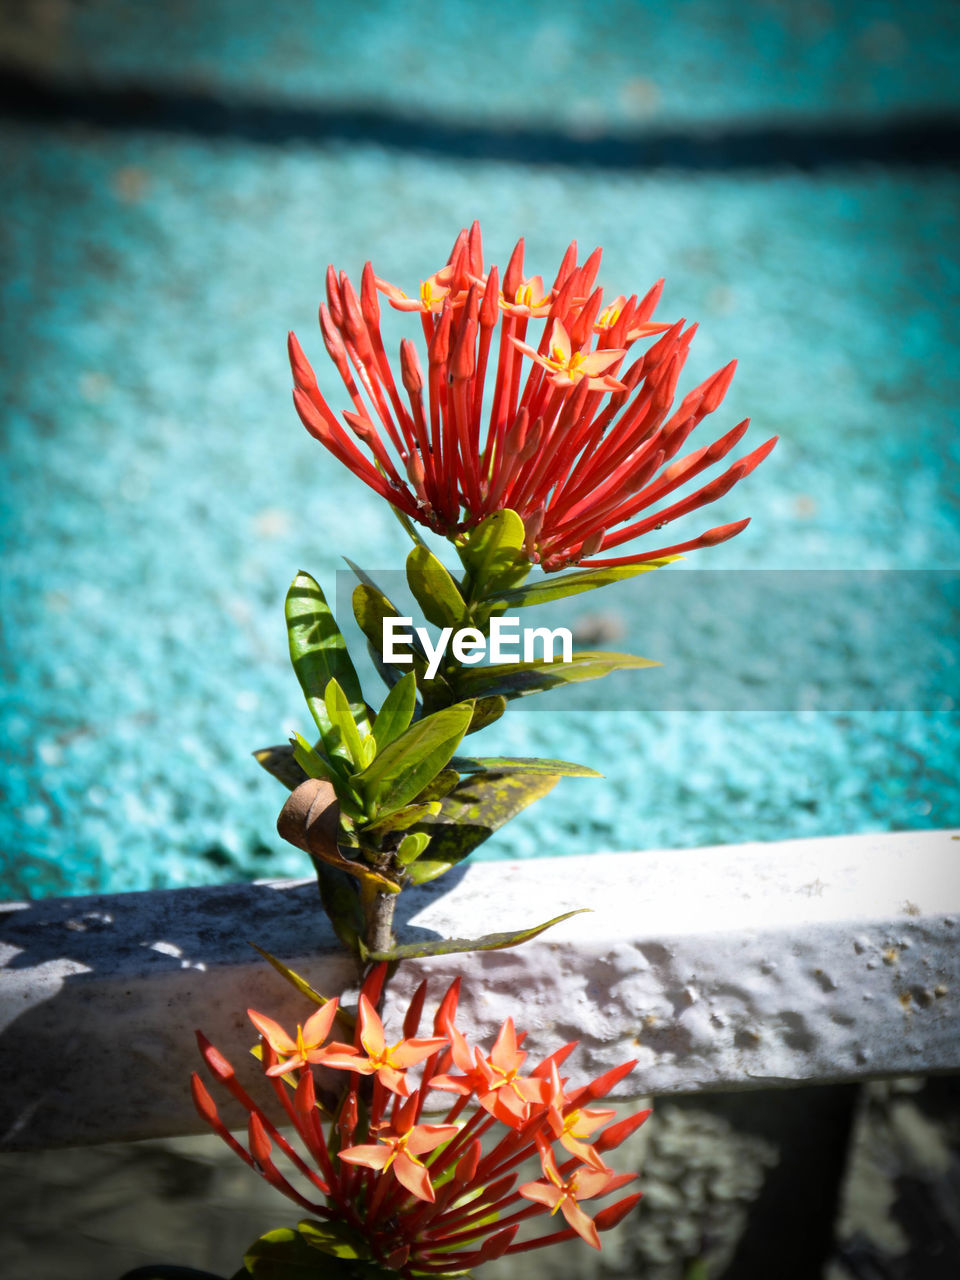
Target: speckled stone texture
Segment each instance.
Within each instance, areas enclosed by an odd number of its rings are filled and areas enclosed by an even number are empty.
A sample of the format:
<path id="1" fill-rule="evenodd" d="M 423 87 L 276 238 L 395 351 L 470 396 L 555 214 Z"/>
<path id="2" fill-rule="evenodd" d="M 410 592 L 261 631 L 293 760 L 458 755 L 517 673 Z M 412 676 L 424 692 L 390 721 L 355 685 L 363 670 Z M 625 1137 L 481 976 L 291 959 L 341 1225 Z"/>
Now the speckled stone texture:
<path id="1" fill-rule="evenodd" d="M 552 274 L 569 239 L 606 248 L 600 281 L 610 297 L 667 278 L 661 313 L 700 322 L 680 392 L 736 356 L 739 371 L 716 421 L 717 435 L 750 414 L 758 440 L 778 431 L 782 442 L 761 469 L 713 510 L 717 522 L 754 517 L 743 536 L 688 563 L 704 569 L 950 568 L 960 563 L 956 476 L 957 171 L 951 165 L 906 168 L 859 160 L 806 173 L 782 163 L 740 168 L 613 170 L 540 158 L 527 163 L 410 150 L 377 135 L 266 145 L 191 131 L 188 117 L 178 131 L 143 133 L 79 123 L 4 121 L 0 140 L 4 473 L 1 878 L 6 896 L 143 889 L 306 873 L 303 860 L 272 833 L 281 795 L 248 754 L 309 725 L 283 644 L 282 593 L 301 566 L 330 588 L 343 553 L 372 571 L 398 565 L 407 545 L 388 512 L 304 433 L 291 406 L 284 334 L 295 328 L 336 406 L 343 402 L 315 325 L 328 262 L 357 274 L 365 258 L 408 291 L 445 259 L 458 227 L 480 217 L 489 259 L 503 266 L 517 236 L 526 234 L 529 271 Z M 53 75 L 341 106 L 371 103 L 390 117 L 544 126 L 576 139 L 618 130 L 762 128 L 774 117 L 821 129 L 957 107 L 955 4 L 610 3 L 381 3 L 343 8 L 236 3 L 139 5 L 105 2 L 8 5 L 7 46 Z M 950 826 L 960 822 L 956 709 L 705 711 L 640 710 L 631 689 L 657 686 L 651 670 L 599 711 L 518 711 L 483 735 L 483 751 L 570 756 L 604 771 L 604 782 L 567 781 L 482 850 L 491 859 Z M 664 661 L 671 672 L 725 671 L 728 646 L 697 616 L 663 639 L 651 633 L 649 595 L 641 582 L 620 598 L 593 596 L 589 608 L 617 612 L 621 646 Z M 815 620 L 825 630 L 822 672 L 833 681 L 872 692 L 878 674 L 845 647 L 857 623 L 841 605 Z M 774 618 L 748 637 L 754 671 L 780 660 Z M 906 610 L 895 624 L 908 647 L 919 623 Z M 389 316 L 388 349 L 408 330 Z"/>
<path id="2" fill-rule="evenodd" d="M 422 975 L 431 975 L 436 996 L 455 974 L 464 975 L 460 1020 L 468 1035 L 489 1043 L 507 1015 L 530 1033 L 526 1047 L 541 1056 L 569 1038 L 581 1041 L 570 1067 L 576 1082 L 632 1057 L 639 1063 L 620 1096 L 744 1088 L 960 1069 L 957 1002 L 960 997 L 960 846 L 951 832 L 851 837 L 736 847 L 478 865 L 403 897 L 399 941 L 457 936 L 528 926 L 583 904 L 593 908 L 519 948 L 404 963 L 391 986 L 384 1019 L 389 1033 Z M 185 1088 L 197 1061 L 192 1032 L 199 1027 L 237 1063 L 254 1038 L 243 1014 L 249 1005 L 293 1023 L 303 1017 L 304 1001 L 249 949 L 247 939 L 276 954 L 328 995 L 338 994 L 355 981 L 348 959 L 340 953 L 308 882 L 42 901 L 5 907 L 0 934 L 6 970 L 1 991 L 0 1073 L 5 1082 L 0 1128 L 5 1146 L 22 1148 L 194 1132 L 200 1128 Z"/>

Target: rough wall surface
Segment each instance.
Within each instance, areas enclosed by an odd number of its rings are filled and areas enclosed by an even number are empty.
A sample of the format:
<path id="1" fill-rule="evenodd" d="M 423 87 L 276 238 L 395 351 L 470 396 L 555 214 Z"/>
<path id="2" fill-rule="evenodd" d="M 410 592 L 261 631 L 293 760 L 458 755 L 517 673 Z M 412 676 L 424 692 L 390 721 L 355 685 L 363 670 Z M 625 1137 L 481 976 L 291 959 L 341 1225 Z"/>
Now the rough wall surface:
<path id="1" fill-rule="evenodd" d="M 400 942 L 523 927 L 581 905 L 593 908 L 515 950 L 457 955 L 403 964 L 391 987 L 385 1016 L 388 1029 L 423 974 L 435 975 L 434 995 L 457 973 L 465 977 L 460 1022 L 467 1035 L 488 1042 L 508 1014 L 530 1034 L 526 1046 L 536 1055 L 576 1037 L 581 1047 L 569 1064 L 575 1082 L 631 1057 L 639 1064 L 622 1091 L 656 1095 L 960 1069 L 960 841 L 950 832 L 912 832 L 711 848 L 475 865 L 402 899 Z M 291 1023 L 304 1016 L 303 1002 L 246 943 L 256 941 L 332 995 L 356 982 L 351 964 L 338 950 L 309 881 L 38 901 L 0 908 L 0 1070 L 5 1081 L 0 1128 L 4 1146 L 25 1148 L 186 1133 L 199 1129 L 185 1085 L 198 1061 L 192 1035 L 198 1026 L 238 1064 L 254 1038 L 243 1012 L 250 1005 Z"/>

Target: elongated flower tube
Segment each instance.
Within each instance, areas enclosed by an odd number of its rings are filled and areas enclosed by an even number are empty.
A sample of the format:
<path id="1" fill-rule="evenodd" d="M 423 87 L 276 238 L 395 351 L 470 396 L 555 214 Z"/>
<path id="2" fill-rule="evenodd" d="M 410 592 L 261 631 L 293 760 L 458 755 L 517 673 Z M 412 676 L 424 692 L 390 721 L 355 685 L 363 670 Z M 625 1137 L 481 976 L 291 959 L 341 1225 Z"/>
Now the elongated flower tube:
<path id="1" fill-rule="evenodd" d="M 735 369 L 734 360 L 685 395 L 674 409 L 675 392 L 696 326 L 651 320 L 664 286 L 661 279 L 643 297 L 618 295 L 606 304 L 596 282 L 601 254 L 599 248 L 579 265 L 576 243 L 571 244 L 549 289 L 541 276 L 524 276 L 524 240 L 519 241 L 502 276 L 496 266 L 485 269 L 479 224 L 459 233 L 448 261 L 410 296 L 364 267 L 359 296 L 346 274 L 327 269 L 327 301 L 320 306 L 321 336 L 351 400 L 340 421 L 331 409 L 295 335 L 288 337 L 296 408 L 304 425 L 331 453 L 408 518 L 452 539 L 498 509 L 512 508 L 525 523 L 527 556 L 549 572 L 577 562 L 599 567 L 643 562 L 723 542 L 742 531 L 748 518 L 684 537 L 651 539 L 657 545 L 616 556 L 605 554 L 633 540 L 656 532 L 722 497 L 764 459 L 776 443 L 775 436 L 730 464 L 726 461 L 747 430 L 745 419 L 712 443 L 680 455 L 689 436 L 723 401 Z M 426 363 L 410 338 L 401 341 L 398 383 L 387 357 L 380 327 L 380 294 L 398 311 L 419 315 Z"/>
<path id="2" fill-rule="evenodd" d="M 202 1117 L 249 1166 L 311 1216 L 294 1230 L 272 1231 L 255 1243 L 246 1257 L 284 1263 L 305 1247 L 364 1261 L 374 1274 L 414 1277 L 458 1275 L 498 1256 L 579 1238 L 599 1249 L 601 1232 L 617 1224 L 641 1199 L 637 1192 L 588 1213 L 580 1202 L 608 1198 L 636 1176 L 609 1169 L 604 1159 L 647 1118 L 646 1110 L 611 1124 L 615 1111 L 583 1108 L 632 1070 L 632 1061 L 570 1091 L 558 1069 L 576 1045 L 566 1044 L 522 1075 L 526 1055 L 518 1048 L 523 1039 L 508 1018 L 488 1055 L 469 1043 L 455 1024 L 460 980 L 447 989 L 433 1020 L 433 1036 L 417 1038 L 427 984 L 416 991 L 403 1023 L 403 1040 L 393 1048 L 389 1071 L 370 1065 L 384 1049 L 382 1026 L 373 1008 L 383 981 L 384 966 L 377 967 L 364 983 L 353 1045 L 319 1044 L 335 1014 L 308 1018 L 293 1038 L 274 1020 L 251 1011 L 250 1017 L 262 1035 L 260 1067 L 296 1137 L 291 1141 L 243 1087 L 230 1063 L 198 1032 L 200 1047 L 210 1074 L 248 1113 L 248 1139 L 245 1145 L 230 1132 L 201 1077 L 193 1075 L 193 1099 Z M 517 1237 L 523 1223 L 559 1212 L 565 1221 L 541 1235 Z M 517 1186 L 523 1164 L 536 1160 L 538 1176 Z M 424 1117 L 440 1104 L 440 1116 Z"/>

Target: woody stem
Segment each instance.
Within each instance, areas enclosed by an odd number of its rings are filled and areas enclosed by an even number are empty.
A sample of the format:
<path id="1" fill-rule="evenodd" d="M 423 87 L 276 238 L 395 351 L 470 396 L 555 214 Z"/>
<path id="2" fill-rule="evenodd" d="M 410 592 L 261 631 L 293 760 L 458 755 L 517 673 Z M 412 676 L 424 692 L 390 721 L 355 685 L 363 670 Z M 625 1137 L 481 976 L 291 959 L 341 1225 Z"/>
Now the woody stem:
<path id="1" fill-rule="evenodd" d="M 374 953 L 389 951 L 393 945 L 392 924 L 396 900 L 395 894 L 377 892 L 365 906 L 365 944 L 369 950 Z"/>

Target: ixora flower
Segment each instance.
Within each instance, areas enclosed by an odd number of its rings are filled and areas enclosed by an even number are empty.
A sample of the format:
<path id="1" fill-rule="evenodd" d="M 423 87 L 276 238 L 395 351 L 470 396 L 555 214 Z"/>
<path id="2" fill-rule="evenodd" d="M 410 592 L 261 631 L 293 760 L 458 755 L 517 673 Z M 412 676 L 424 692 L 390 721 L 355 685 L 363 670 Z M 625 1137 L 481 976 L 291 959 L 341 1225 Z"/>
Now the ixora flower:
<path id="1" fill-rule="evenodd" d="M 724 460 L 742 439 L 750 420 L 743 420 L 712 443 L 677 457 L 694 428 L 720 405 L 734 375 L 734 360 L 672 405 L 696 325 L 651 321 L 664 281 L 656 283 L 642 299 L 620 295 L 605 305 L 597 280 L 601 250 L 578 265 L 576 243 L 570 245 L 549 290 L 540 276 L 524 277 L 524 243 L 520 239 L 501 278 L 497 266 L 485 270 L 479 225 L 460 232 L 447 263 L 410 296 L 364 267 L 359 295 L 345 273 L 327 268 L 327 301 L 319 307 L 322 337 L 352 402 L 340 423 L 319 390 L 315 374 L 293 333 L 288 340 L 296 408 L 308 431 L 404 515 L 452 538 L 497 510 L 510 507 L 524 520 L 527 556 L 550 572 L 575 561 L 596 567 L 644 562 L 725 541 L 743 530 L 749 519 L 714 527 L 696 536 L 615 557 L 602 554 L 642 535 L 649 534 L 720 498 L 757 466 L 775 446 L 775 436 L 676 500 L 672 495 Z M 400 343 L 398 387 L 381 336 L 379 293 L 398 311 L 419 314 L 426 346 L 426 369 L 409 338 Z M 644 352 L 626 364 L 631 347 L 643 340 Z M 539 336 L 527 333 L 532 322 L 543 324 Z M 484 394 L 488 372 L 493 390 Z"/>
<path id="2" fill-rule="evenodd" d="M 470 1045 L 455 1024 L 460 980 L 450 986 L 435 1012 L 432 1037 L 416 1038 L 427 991 L 422 983 L 405 1015 L 402 1041 L 388 1049 L 375 1006 L 383 987 L 386 965 L 378 965 L 365 980 L 353 1044 L 322 1044 L 338 1010 L 329 1001 L 291 1036 L 269 1017 L 249 1011 L 261 1035 L 260 1064 L 303 1148 L 299 1150 L 246 1092 L 230 1063 L 198 1032 L 201 1051 L 212 1076 L 242 1105 L 250 1120 L 246 1147 L 231 1134 L 198 1074 L 192 1077 L 193 1098 L 202 1118 L 261 1176 L 313 1216 L 293 1228 L 268 1233 L 249 1250 L 244 1262 L 250 1274 L 280 1275 L 288 1262 L 296 1275 L 326 1275 L 330 1258 L 353 1259 L 365 1277 L 394 1272 L 406 1278 L 460 1275 L 489 1259 L 579 1237 L 599 1250 L 599 1234 L 618 1223 L 642 1198 L 635 1192 L 596 1210 L 582 1202 L 611 1196 L 636 1176 L 615 1173 L 603 1159 L 641 1125 L 650 1112 L 642 1111 L 612 1123 L 615 1111 L 588 1108 L 628 1075 L 635 1063 L 629 1061 L 576 1089 L 558 1071 L 576 1044 L 566 1044 L 524 1073 L 526 1055 L 511 1020 L 505 1022 L 489 1055 Z M 519 1229 L 527 1220 L 560 1212 L 566 1224 L 517 1240 Z M 435 1122 L 423 1118 L 435 1090 L 458 1095 Z M 542 1177 L 517 1185 L 522 1164 L 537 1159 Z M 320 1086 L 314 1079 L 313 1066 L 329 1069 Z"/>

